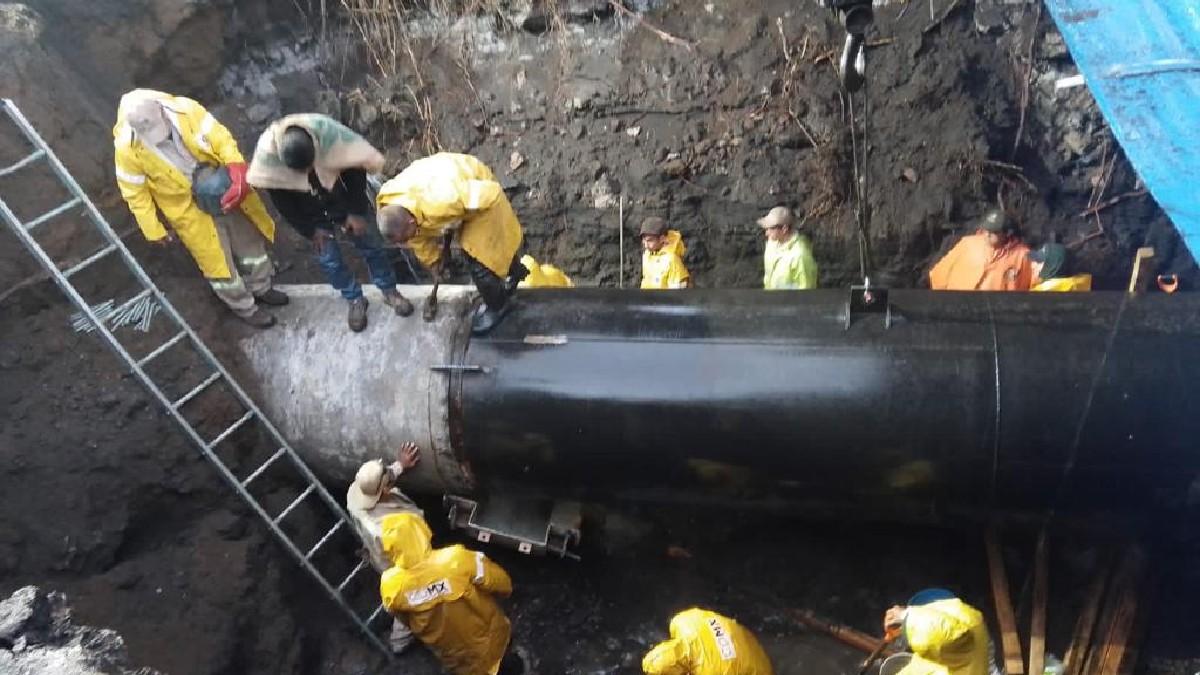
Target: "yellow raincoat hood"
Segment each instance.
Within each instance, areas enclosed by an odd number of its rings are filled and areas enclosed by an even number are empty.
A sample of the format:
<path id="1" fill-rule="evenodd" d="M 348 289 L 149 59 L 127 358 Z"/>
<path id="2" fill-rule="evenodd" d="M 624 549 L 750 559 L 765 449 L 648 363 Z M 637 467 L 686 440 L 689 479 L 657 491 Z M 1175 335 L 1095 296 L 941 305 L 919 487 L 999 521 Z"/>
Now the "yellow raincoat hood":
<path id="1" fill-rule="evenodd" d="M 425 520 L 417 514 L 404 513 L 385 516 L 381 522 L 382 533 L 381 538 L 384 553 L 395 566 L 406 569 L 411 568 L 428 558 L 431 551 L 432 534 Z"/>

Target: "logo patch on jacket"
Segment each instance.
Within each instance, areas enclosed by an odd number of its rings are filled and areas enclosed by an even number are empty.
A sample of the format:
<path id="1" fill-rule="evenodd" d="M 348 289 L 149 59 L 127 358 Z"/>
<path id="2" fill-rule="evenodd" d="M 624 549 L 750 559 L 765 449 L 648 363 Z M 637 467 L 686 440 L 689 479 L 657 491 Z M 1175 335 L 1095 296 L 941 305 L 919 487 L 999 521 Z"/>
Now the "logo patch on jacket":
<path id="1" fill-rule="evenodd" d="M 723 625 L 717 618 L 710 618 L 708 621 L 708 626 L 713 635 L 716 644 L 722 660 L 728 661 L 736 658 L 736 651 L 732 639 Z"/>
<path id="2" fill-rule="evenodd" d="M 426 587 L 406 592 L 406 599 L 409 605 L 416 606 L 430 602 L 440 597 L 448 595 L 452 593 L 451 585 L 448 579 L 444 579 L 428 584 Z"/>

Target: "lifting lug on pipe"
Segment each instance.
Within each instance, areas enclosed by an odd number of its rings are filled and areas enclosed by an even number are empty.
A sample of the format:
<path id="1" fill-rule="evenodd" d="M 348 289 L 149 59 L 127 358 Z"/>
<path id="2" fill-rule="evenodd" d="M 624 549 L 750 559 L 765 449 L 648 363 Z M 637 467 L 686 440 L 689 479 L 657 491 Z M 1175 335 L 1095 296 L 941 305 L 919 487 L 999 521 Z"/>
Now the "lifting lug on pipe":
<path id="1" fill-rule="evenodd" d="M 849 330 L 856 314 L 883 314 L 884 324 L 884 329 L 890 329 L 893 323 L 893 319 L 888 294 L 888 289 L 870 286 L 870 280 L 866 279 L 864 284 L 852 286 L 845 307 L 845 329 Z"/>
<path id="2" fill-rule="evenodd" d="M 434 365 L 429 367 L 430 370 L 436 372 L 461 372 L 487 374 L 491 372 L 491 368 L 475 365 L 441 364 L 442 365 Z"/>

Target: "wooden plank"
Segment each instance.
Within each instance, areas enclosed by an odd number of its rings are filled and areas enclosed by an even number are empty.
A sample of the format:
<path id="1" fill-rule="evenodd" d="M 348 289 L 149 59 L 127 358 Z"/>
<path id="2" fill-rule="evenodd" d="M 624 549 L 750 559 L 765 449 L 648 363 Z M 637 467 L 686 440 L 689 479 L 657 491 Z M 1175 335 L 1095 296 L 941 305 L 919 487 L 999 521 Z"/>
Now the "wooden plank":
<path id="1" fill-rule="evenodd" d="M 1029 667 L 1028 672 L 1032 675 L 1041 675 L 1045 669 L 1045 643 L 1048 585 L 1048 545 L 1046 532 L 1043 530 L 1036 547 L 1033 579 L 1033 601 L 1030 625 L 1029 658 Z"/>
<path id="2" fill-rule="evenodd" d="M 1114 558 L 1110 552 L 1106 552 L 1099 563 L 1086 593 L 1084 605 L 1077 620 L 1070 645 L 1064 657 L 1064 675 L 1082 675 L 1085 662 L 1091 650 L 1092 643 L 1105 591 L 1112 573 Z"/>
<path id="3" fill-rule="evenodd" d="M 1024 675 L 1024 665 L 1019 636 L 1011 602 L 1009 586 L 997 535 L 993 527 L 989 527 L 985 535 L 985 543 L 994 603 L 1001 634 L 1001 642 L 1003 654 L 1003 665 L 1006 675 Z"/>
<path id="4" fill-rule="evenodd" d="M 1104 653 L 1098 664 L 1097 671 L 1098 675 L 1119 675 L 1132 672 L 1133 668 L 1130 657 L 1136 654 L 1135 638 L 1137 633 L 1140 599 L 1143 587 L 1146 559 L 1143 551 L 1137 547 L 1132 547 L 1127 551 L 1122 564 L 1121 583 L 1114 587 L 1114 592 L 1118 594 L 1116 607 L 1110 629 L 1104 639 Z"/>
<path id="5" fill-rule="evenodd" d="M 802 610 L 790 610 L 790 614 L 797 622 L 814 631 L 831 637 L 849 646 L 869 654 L 883 647 L 880 653 L 889 654 L 895 651 L 887 648 L 884 640 L 874 637 L 848 626 L 833 623 L 819 618 L 810 611 Z"/>
<path id="6" fill-rule="evenodd" d="M 1155 276 L 1156 265 L 1154 261 L 1155 251 L 1153 247 L 1143 247 L 1138 249 L 1135 255 L 1133 267 L 1128 290 L 1129 293 L 1140 293 L 1148 290 L 1150 282 Z"/>

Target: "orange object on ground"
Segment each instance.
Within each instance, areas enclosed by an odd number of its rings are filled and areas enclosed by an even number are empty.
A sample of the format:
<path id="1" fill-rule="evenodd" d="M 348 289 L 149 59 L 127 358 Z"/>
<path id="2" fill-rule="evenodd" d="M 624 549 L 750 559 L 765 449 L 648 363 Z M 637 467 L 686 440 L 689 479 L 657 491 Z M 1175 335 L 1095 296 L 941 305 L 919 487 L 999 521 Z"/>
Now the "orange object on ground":
<path id="1" fill-rule="evenodd" d="M 1160 289 L 1161 290 L 1167 293 L 1173 293 L 1178 290 L 1179 282 L 1178 276 L 1174 274 L 1166 274 L 1157 276 L 1157 283 Z"/>
<path id="2" fill-rule="evenodd" d="M 999 249 L 995 249 L 990 245 L 986 234 L 979 233 L 965 236 L 933 267 L 929 274 L 932 290 L 1028 291 L 1032 282 L 1032 270 L 1027 255 L 1030 249 L 1023 242 L 1013 239 Z"/>

